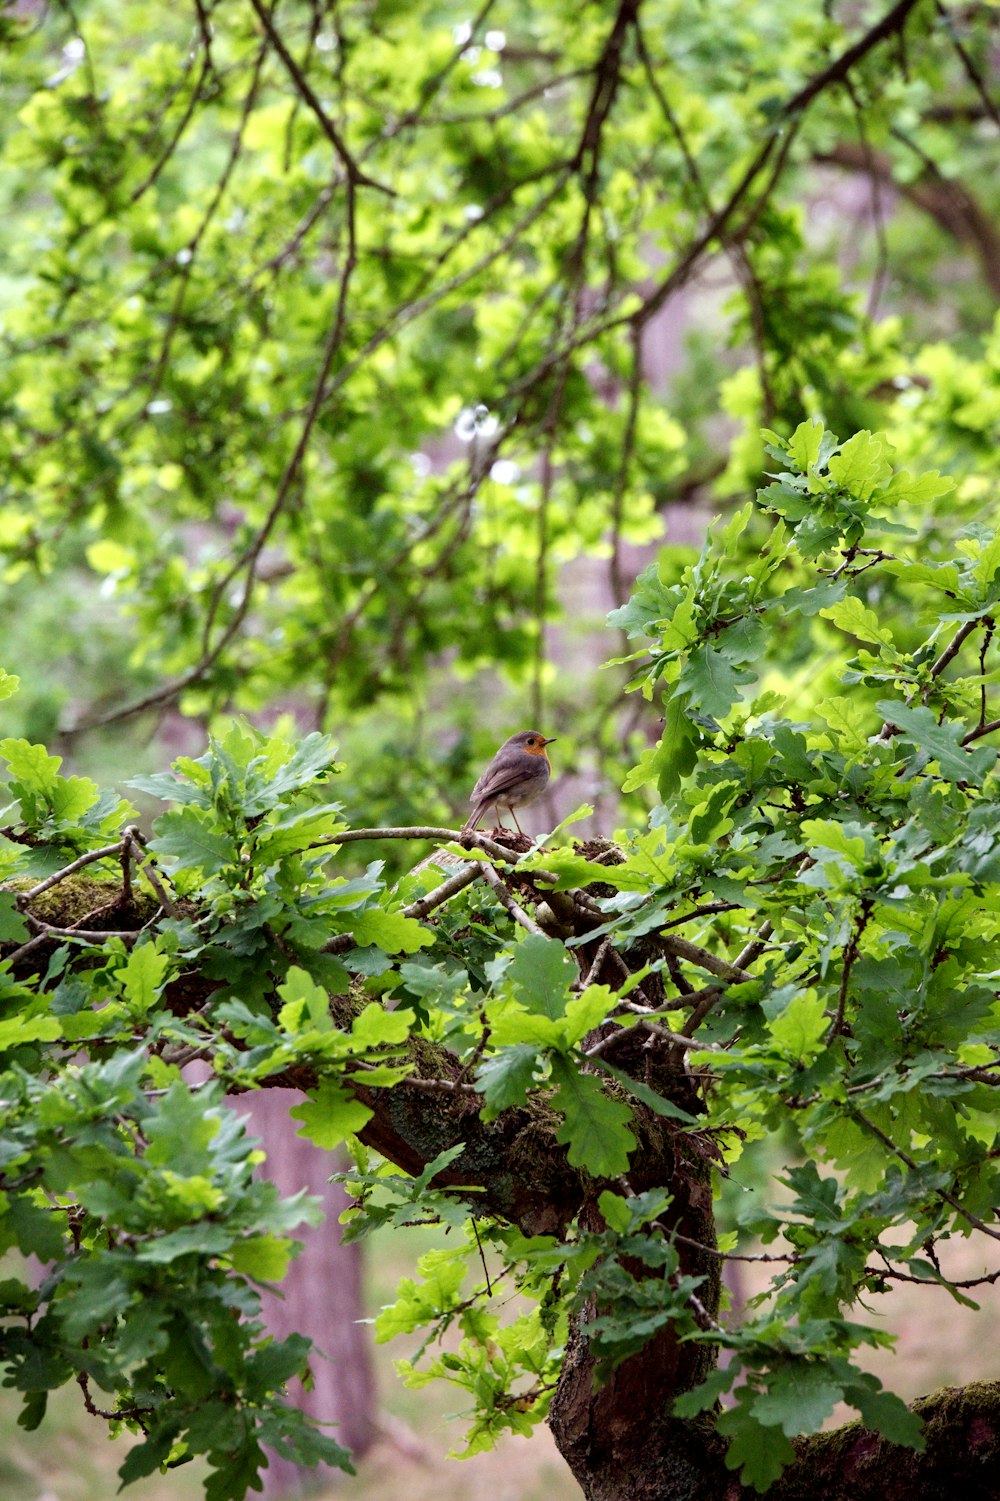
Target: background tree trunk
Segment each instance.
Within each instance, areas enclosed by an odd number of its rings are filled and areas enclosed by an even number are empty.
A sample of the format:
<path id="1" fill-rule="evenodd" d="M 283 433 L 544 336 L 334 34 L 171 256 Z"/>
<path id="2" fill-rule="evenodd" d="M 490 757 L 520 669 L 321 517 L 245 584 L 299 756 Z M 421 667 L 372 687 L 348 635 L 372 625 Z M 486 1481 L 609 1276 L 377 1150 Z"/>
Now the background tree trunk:
<path id="1" fill-rule="evenodd" d="M 362 1249 L 360 1243 L 342 1244 L 337 1218 L 348 1202 L 342 1187 L 326 1181 L 342 1164 L 337 1156 L 321 1152 L 298 1136 L 288 1110 L 302 1098 L 296 1090 L 264 1090 L 238 1099 L 237 1109 L 248 1113 L 267 1153 L 266 1174 L 284 1196 L 305 1189 L 323 1200 L 326 1219 L 321 1227 L 301 1227 L 295 1234 L 305 1243 L 301 1255 L 292 1262 L 278 1294 L 264 1294 L 264 1313 L 269 1330 L 279 1339 L 297 1331 L 312 1338 L 320 1352 L 310 1361 L 313 1389 L 305 1391 L 298 1382 L 290 1388 L 290 1397 L 315 1419 L 337 1425 L 333 1435 L 357 1457 L 366 1454 L 377 1434 L 377 1396 L 368 1325 L 364 1325 Z M 265 1499 L 293 1496 L 325 1484 L 340 1472 L 324 1467 L 305 1470 L 273 1454 L 263 1478 Z"/>

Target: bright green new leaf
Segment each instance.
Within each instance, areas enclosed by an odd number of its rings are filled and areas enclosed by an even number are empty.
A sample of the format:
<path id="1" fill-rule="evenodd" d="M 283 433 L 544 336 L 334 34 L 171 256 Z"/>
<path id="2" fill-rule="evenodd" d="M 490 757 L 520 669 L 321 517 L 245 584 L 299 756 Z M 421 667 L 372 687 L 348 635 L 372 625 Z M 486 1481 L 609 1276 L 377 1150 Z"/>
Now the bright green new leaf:
<path id="1" fill-rule="evenodd" d="M 290 1032 L 298 1032 L 308 1028 L 324 1031 L 330 1031 L 333 1025 L 329 1011 L 330 1001 L 326 990 L 314 982 L 309 974 L 299 967 L 292 966 L 277 991 L 283 1002 L 277 1017 L 279 1025 Z"/>
<path id="2" fill-rule="evenodd" d="M 570 988 L 577 977 L 577 968 L 561 944 L 534 934 L 528 934 L 517 946 L 506 976 L 517 999 L 528 1011 L 555 1020 L 562 1016 L 570 996 Z"/>
<path id="3" fill-rule="evenodd" d="M 876 644 L 882 644 L 891 648 L 894 644 L 892 632 L 881 624 L 875 611 L 863 605 L 857 597 L 849 596 L 827 608 L 821 609 L 819 613 L 830 620 L 844 631 L 863 640 Z"/>
<path id="4" fill-rule="evenodd" d="M 814 417 L 801 422 L 788 440 L 787 451 L 803 473 L 814 465 L 819 457 L 822 439 L 824 434 L 824 426 L 821 419 Z"/>
<path id="5" fill-rule="evenodd" d="M 768 1021 L 768 1029 L 775 1045 L 784 1055 L 798 1062 L 807 1062 L 815 1056 L 829 1025 L 822 996 L 806 990 L 792 997 L 780 1013 Z"/>
<path id="6" fill-rule="evenodd" d="M 117 973 L 126 1000 L 137 1013 L 143 1013 L 156 1003 L 170 965 L 169 955 L 158 951 L 155 943 L 145 943 L 134 946 L 125 963 Z"/>
<path id="7" fill-rule="evenodd" d="M 10 1049 L 26 1043 L 39 1041 L 50 1042 L 62 1037 L 62 1028 L 59 1020 L 55 1017 L 37 1014 L 33 1016 L 18 1016 L 0 1020 L 0 1052 L 5 1052 Z"/>
<path id="8" fill-rule="evenodd" d="M 156 820 L 155 835 L 149 846 L 159 855 L 175 861 L 184 866 L 200 869 L 205 875 L 213 875 L 237 863 L 238 853 L 233 838 L 221 828 L 211 813 L 193 806 L 171 809 Z"/>
<path id="9" fill-rule="evenodd" d="M 627 1171 L 629 1156 L 635 1145 L 635 1138 L 629 1127 L 632 1113 L 627 1106 L 605 1094 L 599 1081 L 593 1075 L 581 1074 L 572 1064 L 555 1059 L 552 1068 L 552 1075 L 558 1086 L 554 1101 L 555 1108 L 562 1113 L 563 1119 L 555 1138 L 566 1144 L 568 1159 L 572 1166 L 584 1168 L 594 1177 L 615 1177 Z"/>
<path id="10" fill-rule="evenodd" d="M 412 952 L 432 945 L 435 940 L 434 932 L 423 926 L 415 919 L 405 917 L 400 914 L 375 908 L 370 908 L 352 917 L 351 929 L 355 942 L 360 946 L 374 945 L 389 953 Z"/>
<path id="11" fill-rule="evenodd" d="M 616 994 L 607 985 L 591 985 L 579 994 L 572 997 L 566 1004 L 562 1032 L 566 1043 L 570 1045 L 578 1043 L 613 1011 L 618 1002 Z"/>
<path id="12" fill-rule="evenodd" d="M 354 1043 L 360 1048 L 374 1048 L 383 1045 L 399 1045 L 406 1041 L 415 1020 L 415 1013 L 410 1008 L 399 1008 L 389 1011 L 375 1002 L 368 1004 L 352 1022 L 351 1032 Z"/>
<path id="13" fill-rule="evenodd" d="M 298 1135 L 306 1137 L 323 1150 L 332 1150 L 348 1136 L 360 1131 L 371 1118 L 373 1111 L 332 1080 L 323 1080 L 315 1089 L 310 1091 L 306 1101 L 289 1111 L 292 1118 L 302 1122 Z"/>
<path id="14" fill-rule="evenodd" d="M 7 762 L 11 776 L 28 791 L 44 796 L 51 794 L 58 779 L 58 770 L 63 761 L 59 756 L 49 755 L 44 746 L 34 745 L 23 739 L 7 738 L 0 741 L 0 756 Z"/>
<path id="15" fill-rule="evenodd" d="M 295 1250 L 295 1243 L 287 1238 L 267 1234 L 247 1237 L 234 1245 L 228 1258 L 236 1271 L 257 1281 L 277 1282 L 283 1279 Z"/>
<path id="16" fill-rule="evenodd" d="M 842 854 L 850 864 L 859 865 L 866 857 L 866 842 L 863 831 L 856 834 L 849 832 L 849 827 L 831 820 L 805 819 L 800 826 L 802 834 L 811 846 L 818 847 Z"/>
<path id="17" fill-rule="evenodd" d="M 863 430 L 848 439 L 830 459 L 828 469 L 831 478 L 861 500 L 870 501 L 877 487 L 886 483 L 892 471 L 888 456 L 890 446 L 884 436 Z"/>

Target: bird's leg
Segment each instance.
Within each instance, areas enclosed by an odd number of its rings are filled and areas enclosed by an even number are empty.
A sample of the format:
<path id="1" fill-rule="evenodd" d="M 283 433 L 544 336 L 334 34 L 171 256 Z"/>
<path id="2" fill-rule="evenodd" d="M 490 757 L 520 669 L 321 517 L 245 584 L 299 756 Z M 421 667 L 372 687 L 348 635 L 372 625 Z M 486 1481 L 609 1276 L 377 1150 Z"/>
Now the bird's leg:
<path id="1" fill-rule="evenodd" d="M 508 805 L 508 809 L 514 822 L 518 832 L 523 837 L 525 837 L 521 830 L 512 805 Z"/>

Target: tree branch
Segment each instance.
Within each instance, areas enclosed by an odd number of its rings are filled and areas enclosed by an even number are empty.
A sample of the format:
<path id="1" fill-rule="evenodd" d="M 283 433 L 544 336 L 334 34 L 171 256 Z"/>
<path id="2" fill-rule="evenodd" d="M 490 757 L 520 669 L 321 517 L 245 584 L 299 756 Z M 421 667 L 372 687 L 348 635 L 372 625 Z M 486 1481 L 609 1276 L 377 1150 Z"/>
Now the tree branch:
<path id="1" fill-rule="evenodd" d="M 992 291 L 1000 294 L 1000 233 L 992 219 L 969 189 L 957 179 L 944 177 L 926 153 L 918 152 L 926 170 L 924 175 L 911 181 L 899 181 L 894 174 L 892 158 L 888 154 L 850 142 L 843 142 L 817 153 L 814 160 L 853 172 L 862 172 L 892 187 L 895 192 L 929 215 L 940 228 L 959 243 L 971 246 L 979 260 L 985 281 Z"/>
<path id="2" fill-rule="evenodd" d="M 305 75 L 287 48 L 268 11 L 260 0 L 250 0 L 251 5 L 270 44 L 282 62 L 301 98 L 305 102 L 333 147 L 343 166 L 349 183 L 373 188 L 392 197 L 395 191 L 365 174 L 356 163 L 338 129 L 327 114 Z"/>
<path id="3" fill-rule="evenodd" d="M 516 901 L 499 875 L 492 866 L 484 863 L 480 867 L 481 874 L 494 891 L 501 904 L 522 928 L 532 935 L 548 939 L 549 935 L 532 919 Z"/>

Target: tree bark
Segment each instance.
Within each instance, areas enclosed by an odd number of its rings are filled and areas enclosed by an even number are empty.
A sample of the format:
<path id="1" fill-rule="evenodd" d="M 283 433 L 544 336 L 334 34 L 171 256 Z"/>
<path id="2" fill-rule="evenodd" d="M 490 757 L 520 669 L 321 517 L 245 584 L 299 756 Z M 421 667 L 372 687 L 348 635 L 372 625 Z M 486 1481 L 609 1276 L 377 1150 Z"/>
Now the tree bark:
<path id="1" fill-rule="evenodd" d="M 1000 1496 L 1000 1381 L 981 1382 L 939 1391 L 910 1404 L 925 1419 L 925 1451 L 919 1452 L 894 1445 L 857 1422 L 797 1443 L 798 1459 L 768 1491 L 769 1501 L 871 1501 L 997 1501 Z"/>
<path id="2" fill-rule="evenodd" d="M 670 1328 L 663 1331 L 615 1369 L 604 1385 L 595 1381 L 596 1367 L 586 1328 L 598 1310 L 588 1306 L 575 1321 L 548 1421 L 556 1442 L 588 1501 L 720 1501 L 739 1494 L 739 1486 L 724 1466 L 725 1444 L 717 1438 L 711 1416 L 696 1422 L 671 1417 L 671 1398 L 705 1380 L 715 1362 L 712 1350 L 704 1344 L 681 1342 Z M 657 1186 L 669 1186 L 675 1198 L 663 1216 L 667 1228 L 682 1233 L 680 1274 L 704 1277 L 698 1293 L 706 1324 L 718 1315 L 720 1279 L 712 1213 L 709 1154 L 699 1149 L 698 1138 L 675 1132 L 662 1160 L 670 1164 L 669 1175 Z M 584 1210 L 581 1220 L 594 1219 L 592 1210 Z"/>

